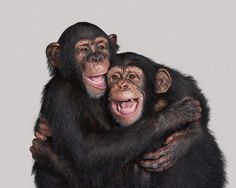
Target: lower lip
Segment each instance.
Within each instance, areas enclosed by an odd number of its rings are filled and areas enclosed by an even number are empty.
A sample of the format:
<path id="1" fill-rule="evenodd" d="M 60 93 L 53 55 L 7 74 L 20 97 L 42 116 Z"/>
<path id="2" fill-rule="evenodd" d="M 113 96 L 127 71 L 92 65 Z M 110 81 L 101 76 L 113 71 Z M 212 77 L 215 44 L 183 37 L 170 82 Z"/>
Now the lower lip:
<path id="1" fill-rule="evenodd" d="M 86 80 L 87 80 L 89 84 L 98 89 L 102 89 L 102 90 L 106 89 L 107 85 L 105 79 L 104 80 L 104 81 L 98 84 L 95 83 L 97 82 L 95 82 L 88 77 L 86 76 L 84 76 Z M 103 75 L 102 75 L 102 76 L 106 77 Z"/>
<path id="2" fill-rule="evenodd" d="M 111 106 L 112 104 L 112 108 L 113 112 L 119 116 L 127 117 L 133 115 L 137 110 L 139 104 L 137 100 L 137 103 L 132 105 L 135 105 L 135 110 L 133 112 L 129 113 L 121 113 L 117 110 L 118 106 L 116 103 L 117 102 L 112 102 Z"/>

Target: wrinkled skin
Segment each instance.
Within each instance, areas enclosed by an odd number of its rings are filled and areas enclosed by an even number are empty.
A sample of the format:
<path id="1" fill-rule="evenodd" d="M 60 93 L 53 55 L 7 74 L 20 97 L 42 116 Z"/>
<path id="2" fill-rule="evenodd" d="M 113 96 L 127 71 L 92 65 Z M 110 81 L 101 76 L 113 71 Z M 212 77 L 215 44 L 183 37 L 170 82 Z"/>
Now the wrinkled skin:
<path id="1" fill-rule="evenodd" d="M 132 124 L 137 121 L 141 117 L 144 106 L 145 99 L 144 82 L 144 74 L 142 70 L 137 67 L 133 67 L 129 66 L 129 67 L 122 68 L 118 67 L 114 67 L 110 69 L 107 75 L 108 84 L 110 89 L 109 96 L 110 107 L 113 117 L 123 126 L 128 126 Z"/>
<path id="2" fill-rule="evenodd" d="M 98 37 L 93 40 L 86 40 L 86 39 L 78 41 L 75 45 L 75 56 L 76 62 L 82 66 L 83 70 L 82 76 L 83 80 L 83 82 L 86 87 L 87 92 L 91 97 L 98 98 L 102 95 L 103 95 L 106 89 L 105 75 L 107 72 L 110 65 L 109 60 L 109 55 L 110 57 L 109 50 L 108 41 L 106 38 L 102 37 Z"/>

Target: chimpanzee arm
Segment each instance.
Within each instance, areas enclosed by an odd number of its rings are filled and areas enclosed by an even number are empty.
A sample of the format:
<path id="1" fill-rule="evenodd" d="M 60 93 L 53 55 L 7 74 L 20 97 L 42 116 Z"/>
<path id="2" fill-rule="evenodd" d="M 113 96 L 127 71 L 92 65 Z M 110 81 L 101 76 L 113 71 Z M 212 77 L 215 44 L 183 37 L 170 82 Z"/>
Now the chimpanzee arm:
<path id="1" fill-rule="evenodd" d="M 149 153 L 143 156 L 143 160 L 139 161 L 139 165 L 149 172 L 160 172 L 165 170 L 171 167 L 176 162 L 184 156 L 192 147 L 197 140 L 201 138 L 202 134 L 202 130 L 198 122 L 194 122 L 189 124 L 189 125 L 186 129 L 177 131 L 167 138 L 164 144 L 166 144 L 162 148 L 154 152 Z M 52 149 L 51 144 L 46 141 L 44 141 L 37 139 L 33 139 L 33 146 L 31 147 L 31 151 L 33 154 L 33 158 L 39 163 L 43 165 L 47 165 L 50 169 L 51 168 L 63 178 L 67 183 L 72 185 L 77 183 L 73 182 L 76 178 L 72 168 L 69 161 L 61 159 L 57 153 Z"/>
<path id="2" fill-rule="evenodd" d="M 201 139 L 202 135 L 203 135 L 203 131 L 199 121 L 195 122 L 189 123 L 188 127 L 185 128 L 187 129 L 182 129 L 170 135 L 166 140 L 163 146 L 158 150 L 144 155 L 143 159 L 145 159 L 139 162 L 140 166 L 144 168 L 146 171 L 153 172 L 160 172 L 165 170 L 169 168 L 177 162 L 177 161 L 185 156 L 197 142 L 197 140 Z"/>
<path id="3" fill-rule="evenodd" d="M 48 140 L 44 141 L 38 138 L 34 138 L 32 142 L 32 146 L 30 148 L 31 153 L 33 158 L 39 165 L 44 166 L 48 168 L 53 170 L 56 173 L 68 184 L 73 185 L 77 183 L 74 181 L 76 178 L 76 177 L 71 166 L 69 161 L 65 159 L 63 159 L 56 153 L 52 147 L 52 143 Z"/>
<path id="4" fill-rule="evenodd" d="M 196 102 L 192 99 L 188 99 L 169 107 L 165 112 L 161 113 L 156 117 L 152 116 L 147 120 L 141 120 L 137 125 L 121 128 L 116 128 L 112 131 L 99 134 L 91 133 L 86 129 L 86 122 L 80 122 L 80 119 L 83 115 L 82 111 L 83 109 L 80 102 L 84 100 L 83 98 L 77 99 L 73 99 L 74 96 L 78 96 L 72 91 L 64 91 L 66 88 L 60 88 L 64 85 L 60 84 L 57 88 L 53 88 L 46 93 L 44 98 L 42 112 L 43 116 L 49 121 L 49 125 L 53 127 L 53 136 L 55 144 L 58 148 L 64 148 L 63 153 L 70 156 L 72 164 L 79 172 L 79 177 L 83 179 L 95 179 L 97 177 L 101 179 L 100 175 L 104 177 L 108 177 L 115 171 L 120 168 L 125 164 L 141 154 L 148 145 L 155 139 L 171 128 L 175 128 L 179 125 L 196 119 Z M 102 114 L 104 112 L 98 112 L 98 114 Z M 172 116 L 174 112 L 176 116 Z M 92 177 L 88 177 L 89 174 Z"/>

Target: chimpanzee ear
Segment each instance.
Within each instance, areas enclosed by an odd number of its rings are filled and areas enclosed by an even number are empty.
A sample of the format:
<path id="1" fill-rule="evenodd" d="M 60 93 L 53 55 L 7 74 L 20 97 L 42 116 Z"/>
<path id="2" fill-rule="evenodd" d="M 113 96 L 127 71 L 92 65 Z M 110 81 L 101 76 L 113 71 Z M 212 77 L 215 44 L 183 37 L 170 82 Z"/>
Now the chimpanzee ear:
<path id="1" fill-rule="evenodd" d="M 46 50 L 46 54 L 48 61 L 48 63 L 54 66 L 55 67 L 59 68 L 61 63 L 60 62 L 59 57 L 60 51 L 60 47 L 59 43 L 53 42 L 54 43 L 50 43 L 47 47 Z"/>
<path id="2" fill-rule="evenodd" d="M 111 34 L 107 36 L 109 37 L 109 38 L 115 45 L 117 42 L 117 35 L 115 34 Z"/>
<path id="3" fill-rule="evenodd" d="M 167 92 L 170 87 L 172 83 L 172 79 L 169 73 L 166 69 L 162 68 L 161 68 L 157 71 L 156 76 L 155 91 L 158 93 L 163 93 Z"/>

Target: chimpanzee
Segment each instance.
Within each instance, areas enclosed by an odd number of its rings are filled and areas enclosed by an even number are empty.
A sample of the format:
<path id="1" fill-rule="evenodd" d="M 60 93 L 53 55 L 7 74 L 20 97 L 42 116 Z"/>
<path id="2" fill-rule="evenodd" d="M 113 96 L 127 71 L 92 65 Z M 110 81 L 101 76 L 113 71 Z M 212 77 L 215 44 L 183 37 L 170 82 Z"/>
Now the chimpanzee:
<path id="1" fill-rule="evenodd" d="M 162 109 L 187 96 L 193 97 L 200 102 L 202 109 L 202 116 L 200 121 L 188 123 L 188 126 L 185 125 L 176 131 L 173 135 L 183 137 L 179 139 L 175 139 L 170 143 L 163 147 L 157 152 L 150 153 L 146 155 L 146 159 L 153 159 L 153 155 L 158 159 L 165 161 L 165 165 L 170 165 L 174 161 L 178 161 L 174 166 L 167 170 L 160 173 L 143 173 L 143 171 L 135 167 L 135 165 L 127 167 L 126 171 L 123 175 L 123 182 L 126 177 L 126 181 L 123 187 L 156 187 L 165 188 L 169 187 L 184 188 L 223 188 L 225 181 L 224 162 L 222 154 L 208 128 L 207 128 L 209 108 L 205 97 L 197 86 L 196 82 L 192 77 L 184 75 L 177 71 L 162 65 L 158 64 L 147 58 L 138 54 L 132 53 L 124 53 L 116 56 L 107 74 L 110 106 L 113 117 L 119 122 L 124 125 L 131 125 L 126 116 L 131 116 L 134 108 L 140 101 L 138 95 L 131 95 L 130 92 L 134 87 L 141 88 L 143 77 L 146 79 L 156 78 L 155 90 L 157 94 L 154 100 L 156 110 Z M 156 150 L 158 145 L 149 145 L 148 151 Z M 147 64 L 151 65 L 155 68 L 155 73 L 152 72 Z M 150 165 L 152 161 L 145 162 L 141 165 Z M 172 132 L 167 132 L 166 135 L 174 133 Z M 119 176 L 118 181 L 121 180 Z M 163 141 L 158 143 L 163 143 Z"/>
<path id="2" fill-rule="evenodd" d="M 118 123 L 124 127 L 132 127 L 135 122 L 142 116 L 146 116 L 153 111 L 150 105 L 141 108 L 144 99 L 145 103 L 154 104 L 155 111 L 166 109 L 166 107 L 187 96 L 191 96 L 200 101 L 202 109 L 202 117 L 200 121 L 184 124 L 180 127 L 166 132 L 163 136 L 156 140 L 156 144 L 148 145 L 145 152 L 154 151 L 164 142 L 159 139 L 165 139 L 165 136 L 172 134 L 175 138 L 169 142 L 157 152 L 150 153 L 144 156 L 147 159 L 159 159 L 164 163 L 163 169 L 170 165 L 174 161 L 176 164 L 167 170 L 160 173 L 150 173 L 152 170 L 152 160 L 142 162 L 141 166 L 146 166 L 151 167 L 148 172 L 138 167 L 136 162 L 137 156 L 130 162 L 124 165 L 114 173 L 111 179 L 107 183 L 105 187 L 156 187 L 165 188 L 169 187 L 184 188 L 223 188 L 225 181 L 225 175 L 224 170 L 223 157 L 213 137 L 210 133 L 207 127 L 209 110 L 206 99 L 196 84 L 195 80 L 189 76 L 185 76 L 177 71 L 162 65 L 154 63 L 153 61 L 143 56 L 133 53 L 124 53 L 116 56 L 107 75 L 109 104 L 113 117 Z M 62 165 L 66 169 L 70 169 L 64 160 L 58 158 L 52 150 L 48 151 L 49 146 L 38 143 L 37 148 L 38 152 L 42 154 L 41 157 L 54 158 L 54 162 L 55 167 Z M 154 93 L 148 93 L 148 89 L 152 87 L 151 83 L 155 83 L 154 89 L 157 95 L 151 95 Z M 66 171 L 60 168 L 62 176 L 66 176 Z M 172 115 L 176 117 L 179 114 L 173 113 Z"/>
<path id="3" fill-rule="evenodd" d="M 106 88 L 105 75 L 107 72 L 110 64 L 109 60 L 115 55 L 117 48 L 115 35 L 106 35 L 101 29 L 94 25 L 86 22 L 82 22 L 73 25 L 64 31 L 57 43 L 53 43 L 48 46 L 46 51 L 48 59 L 49 67 L 52 77 L 44 89 L 41 108 L 40 115 L 46 118 L 53 131 L 53 139 L 46 141 L 51 143 L 53 148 L 61 159 L 67 161 L 67 165 L 73 167 L 65 169 L 68 174 L 75 174 L 76 176 L 68 176 L 68 179 L 63 179 L 57 172 L 57 168 L 50 168 L 54 161 L 52 160 L 43 164 L 35 162 L 33 169 L 35 176 L 35 182 L 38 187 L 69 187 L 68 181 L 75 188 L 77 184 L 80 187 L 102 187 L 103 183 L 117 170 L 137 156 L 144 154 L 146 147 L 160 137 L 167 131 L 174 129 L 182 124 L 199 119 L 200 106 L 198 102 L 191 98 L 184 99 L 174 104 L 158 114 L 152 111 L 134 125 L 129 127 L 115 128 L 116 126 L 112 119 L 109 115 L 106 101 L 103 96 Z M 149 87 L 144 85 L 144 94 L 145 104 L 150 105 L 154 105 L 147 101 L 151 93 Z M 36 123 L 35 131 L 39 125 Z"/>

